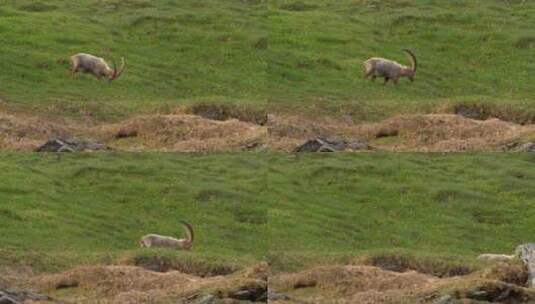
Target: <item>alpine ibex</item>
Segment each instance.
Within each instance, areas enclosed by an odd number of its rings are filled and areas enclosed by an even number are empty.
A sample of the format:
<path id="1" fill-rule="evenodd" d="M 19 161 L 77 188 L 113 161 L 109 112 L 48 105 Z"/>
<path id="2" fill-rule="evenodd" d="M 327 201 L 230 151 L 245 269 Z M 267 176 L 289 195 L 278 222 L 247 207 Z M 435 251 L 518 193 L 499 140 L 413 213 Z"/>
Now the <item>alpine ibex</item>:
<path id="1" fill-rule="evenodd" d="M 110 82 L 116 79 L 121 75 L 125 68 L 124 58 L 121 58 L 121 65 L 119 69 L 117 69 L 115 64 L 113 61 L 113 69 L 109 67 L 109 66 L 103 58 L 98 57 L 88 54 L 83 53 L 79 53 L 70 57 L 71 65 L 71 76 L 74 78 L 76 72 L 80 70 L 85 73 L 89 73 L 95 76 L 100 80 L 103 76 L 108 78 Z"/>
<path id="2" fill-rule="evenodd" d="M 407 49 L 403 49 L 408 55 L 411 62 L 411 67 L 404 66 L 397 62 L 385 58 L 373 57 L 367 60 L 363 63 L 364 67 L 364 77 L 365 79 L 371 76 L 373 81 L 377 77 L 384 77 L 384 85 L 391 79 L 396 85 L 400 77 L 408 77 L 412 81 L 414 81 L 414 77 L 417 69 L 417 61 L 415 55 L 411 51 Z"/>
<path id="3" fill-rule="evenodd" d="M 185 229 L 187 235 L 187 239 L 179 239 L 171 237 L 154 234 L 150 234 L 143 236 L 139 242 L 141 247 L 164 247 L 173 248 L 179 250 L 190 250 L 194 239 L 194 234 L 193 229 L 191 225 L 183 221 L 181 221 Z"/>

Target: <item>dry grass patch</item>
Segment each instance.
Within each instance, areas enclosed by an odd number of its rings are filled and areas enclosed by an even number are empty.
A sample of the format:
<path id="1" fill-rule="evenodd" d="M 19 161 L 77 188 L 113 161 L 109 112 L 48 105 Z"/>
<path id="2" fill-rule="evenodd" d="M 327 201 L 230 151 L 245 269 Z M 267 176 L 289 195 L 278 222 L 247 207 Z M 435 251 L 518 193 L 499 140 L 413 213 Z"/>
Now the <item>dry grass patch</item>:
<path id="1" fill-rule="evenodd" d="M 68 120 L 57 118 L 50 118 L 22 113 L 0 112 L 0 150 L 31 151 L 50 138 L 69 136 L 98 140 L 113 149 L 125 151 L 219 152 L 228 151 L 258 150 L 268 147 L 272 150 L 289 152 L 310 139 L 318 137 L 364 141 L 377 150 L 394 151 L 433 152 L 484 151 L 498 151 L 511 150 L 523 143 L 535 140 L 535 125 L 523 125 L 494 118 L 484 120 L 468 118 L 461 115 L 451 114 L 420 114 L 395 116 L 376 123 L 357 123 L 348 117 L 342 118 L 325 117 L 315 119 L 303 116 L 268 115 L 266 125 L 259 124 L 254 115 L 246 119 L 235 113 L 229 114 L 224 106 L 208 106 L 200 105 L 186 110 L 178 109 L 167 114 L 149 114 L 136 116 L 114 123 Z M 186 114 L 190 111 L 197 111 L 200 115 Z"/>
<path id="2" fill-rule="evenodd" d="M 45 118 L 31 115 L 21 114 L 14 114 L 0 111 L 0 149 L 4 150 L 25 151 L 33 149 L 44 140 L 51 137 L 66 135 L 74 130 L 74 128 L 70 126 L 68 122 L 55 121 L 51 121 Z"/>
<path id="3" fill-rule="evenodd" d="M 291 151 L 310 138 L 319 137 L 329 137 L 365 140 L 374 148 L 389 151 L 445 152 L 472 151 L 500 151 L 504 149 L 504 144 L 523 135 L 535 132 L 535 127 L 530 125 L 526 126 L 504 121 L 498 119 L 478 120 L 452 114 L 416 114 L 414 115 L 399 115 L 377 123 L 356 123 L 348 119 L 333 119 L 327 118 L 315 120 L 294 116 L 285 117 L 281 116 L 271 116 L 268 124 L 269 130 L 269 146 L 276 150 Z"/>
<path id="4" fill-rule="evenodd" d="M 434 303 L 442 297 L 450 297 L 454 303 L 532 303 L 535 299 L 535 292 L 524 287 L 526 276 L 526 271 L 520 264 L 510 263 L 493 265 L 488 268 L 465 275 L 440 278 L 429 274 L 425 274 L 406 268 L 404 272 L 386 270 L 378 267 L 361 265 L 341 265 L 316 267 L 295 273 L 278 274 L 270 278 L 270 288 L 286 296 L 272 303 L 360 303 L 371 304 L 381 303 L 385 304 L 418 303 Z"/>
<path id="5" fill-rule="evenodd" d="M 234 151 L 251 149 L 262 145 L 267 134 L 266 129 L 255 124 L 244 122 L 234 119 L 223 121 L 212 120 L 193 115 L 183 114 L 170 114 L 166 115 L 150 115 L 138 116 L 118 123 L 94 127 L 90 132 L 113 148 L 124 150 L 145 150 L 195 152 Z"/>
<path id="6" fill-rule="evenodd" d="M 180 257 L 157 254 L 136 254 L 138 255 L 124 257 L 120 262 L 121 264 L 138 266 L 150 271 L 161 272 L 178 271 L 182 273 L 194 275 L 200 277 L 208 277 L 224 275 L 228 275 L 236 272 L 242 268 L 236 264 L 229 262 L 214 261 L 214 259 L 198 259 L 186 256 Z"/>
<path id="7" fill-rule="evenodd" d="M 248 122 L 260 125 L 265 125 L 267 122 L 267 114 L 265 110 L 257 107 L 239 106 L 228 104 L 200 103 L 198 103 L 185 108 L 185 113 L 187 113 L 200 116 L 207 119 L 223 121 L 231 119 L 237 119 L 241 121 Z"/>
<path id="8" fill-rule="evenodd" d="M 40 275 L 30 279 L 29 283 L 40 291 L 45 292 L 62 301 L 71 301 L 77 303 L 93 303 L 94 299 L 98 299 L 105 303 L 152 303 L 191 303 L 209 295 L 226 303 L 237 303 L 241 300 L 253 302 L 258 302 L 265 298 L 267 290 L 267 264 L 261 263 L 231 275 L 204 278 L 175 271 L 171 271 L 164 273 L 151 271 L 135 266 L 97 266 L 76 268 L 60 274 Z"/>
<path id="9" fill-rule="evenodd" d="M 443 278 L 444 277 L 463 276 L 474 272 L 480 269 L 479 265 L 465 261 L 435 257 L 417 257 L 412 255 L 400 253 L 386 253 L 382 254 L 377 254 L 369 256 L 365 256 L 357 258 L 356 263 L 361 264 L 375 266 L 385 270 L 397 272 L 404 272 L 412 270 L 421 273 Z"/>

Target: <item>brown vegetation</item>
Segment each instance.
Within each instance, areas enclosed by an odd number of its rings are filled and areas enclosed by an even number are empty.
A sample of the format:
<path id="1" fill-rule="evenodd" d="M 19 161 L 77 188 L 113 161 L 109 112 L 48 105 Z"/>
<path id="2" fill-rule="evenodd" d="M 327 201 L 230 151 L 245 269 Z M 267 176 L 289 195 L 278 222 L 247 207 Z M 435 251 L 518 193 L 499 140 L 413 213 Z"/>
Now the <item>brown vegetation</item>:
<path id="1" fill-rule="evenodd" d="M 267 264 L 261 263 L 248 269 L 229 275 L 204 278 L 175 271 L 170 271 L 165 273 L 149 271 L 135 266 L 103 266 L 81 267 L 59 274 L 47 274 L 36 276 L 30 279 L 28 284 L 41 292 L 46 293 L 59 300 L 75 303 L 93 303 L 96 298 L 102 303 L 194 303 L 207 296 L 229 303 L 244 303 L 259 302 L 267 296 Z"/>
<path id="2" fill-rule="evenodd" d="M 10 112 L 0 110 L 0 150 L 31 151 L 50 138 L 58 136 L 70 136 L 95 139 L 116 150 L 133 151 L 211 152 L 252 150 L 266 148 L 276 151 L 291 151 L 308 140 L 317 137 L 343 139 L 351 141 L 366 141 L 374 150 L 395 151 L 444 152 L 473 151 L 502 151 L 512 149 L 535 139 L 535 126 L 518 124 L 493 118 L 483 119 L 479 118 L 475 119 L 456 114 L 419 114 L 394 116 L 380 122 L 366 123 L 358 123 L 349 118 L 337 118 L 329 117 L 315 118 L 293 115 L 267 115 L 264 121 L 260 112 L 234 111 L 226 107 L 207 107 L 202 106 L 176 110 L 166 114 L 148 114 L 135 116 L 115 123 L 46 118 L 35 115 Z"/>
<path id="3" fill-rule="evenodd" d="M 270 296 L 270 303 L 356 303 L 373 304 L 416 303 L 426 304 L 437 303 L 438 299 L 449 298 L 455 303 L 534 303 L 535 291 L 525 287 L 528 275 L 525 266 L 519 261 L 511 261 L 506 263 L 480 264 L 480 268 L 467 272 L 449 273 L 441 277 L 432 274 L 444 274 L 444 264 L 438 261 L 410 259 L 384 255 L 376 257 L 359 257 L 354 260 L 355 264 L 345 265 L 341 264 L 318 266 L 292 273 L 271 273 L 268 264 L 263 262 L 248 268 L 225 274 L 210 276 L 200 276 L 179 271 L 156 272 L 135 266 L 123 265 L 78 267 L 62 273 L 52 274 L 37 274 L 27 273 L 12 282 L 17 282 L 12 287 L 30 289 L 67 303 L 93 303 L 96 298 L 102 303 L 198 303 L 205 299 L 213 299 L 214 303 L 246 303 L 265 302 Z M 376 267 L 360 263 L 376 263 Z M 428 273 L 410 269 L 419 268 Z M 470 269 L 469 265 L 457 268 Z"/>
<path id="4" fill-rule="evenodd" d="M 524 126 L 496 119 L 476 120 L 453 114 L 416 114 L 414 115 L 401 115 L 390 118 L 378 123 L 355 123 L 350 120 L 340 120 L 329 118 L 314 120 L 296 116 L 270 116 L 269 127 L 269 146 L 276 150 L 290 151 L 305 140 L 309 138 L 319 136 L 366 140 L 373 147 L 380 150 L 393 151 L 446 152 L 471 151 L 500 151 L 505 149 L 504 145 L 530 133 L 535 133 L 535 127 L 530 125 Z"/>
<path id="5" fill-rule="evenodd" d="M 280 274 L 270 277 L 270 287 L 286 295 L 285 299 L 272 303 L 362 303 L 367 304 L 422 303 L 436 303 L 441 298 L 449 298 L 453 301 L 444 303 L 532 303 L 535 299 L 535 292 L 522 286 L 527 272 L 521 265 L 507 264 L 497 264 L 490 268 L 467 275 L 442 278 L 414 271 L 396 272 L 372 266 L 352 265 L 322 266 L 292 274 Z"/>

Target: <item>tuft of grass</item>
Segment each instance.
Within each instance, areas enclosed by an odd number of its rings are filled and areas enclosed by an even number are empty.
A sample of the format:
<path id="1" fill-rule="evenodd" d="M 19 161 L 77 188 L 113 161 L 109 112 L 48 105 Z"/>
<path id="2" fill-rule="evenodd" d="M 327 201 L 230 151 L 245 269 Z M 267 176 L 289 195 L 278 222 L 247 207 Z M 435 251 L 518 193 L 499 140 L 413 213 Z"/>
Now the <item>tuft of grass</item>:
<path id="1" fill-rule="evenodd" d="M 317 8 L 318 8 L 318 6 L 313 4 L 306 3 L 302 1 L 297 1 L 285 4 L 284 4 L 280 6 L 280 9 L 284 10 L 293 11 L 304 11 L 313 10 Z"/>
<path id="2" fill-rule="evenodd" d="M 520 38 L 514 43 L 514 47 L 522 49 L 531 48 L 535 46 L 535 37 L 531 36 L 525 36 Z"/>
<path id="3" fill-rule="evenodd" d="M 21 6 L 20 7 L 21 10 L 29 12 L 44 12 L 53 11 L 57 9 L 57 6 L 53 5 L 48 5 L 44 3 L 40 2 L 35 2 Z"/>
<path id="4" fill-rule="evenodd" d="M 208 119 L 217 120 L 227 120 L 232 118 L 247 122 L 251 122 L 256 124 L 263 125 L 267 124 L 267 114 L 264 108 L 253 105 L 241 105 L 239 106 L 227 103 L 199 102 L 186 107 L 186 112 L 201 116 Z"/>
<path id="5" fill-rule="evenodd" d="M 172 270 L 176 270 L 185 273 L 203 277 L 226 275 L 233 273 L 243 268 L 244 265 L 248 265 L 253 261 L 241 257 L 219 256 L 212 253 L 190 253 L 178 252 L 174 250 L 166 250 L 141 250 L 135 253 L 128 253 L 120 258 L 121 263 L 131 265 L 139 266 L 152 271 L 165 272 Z"/>
<path id="6" fill-rule="evenodd" d="M 506 121 L 514 122 L 520 124 L 531 124 L 535 122 L 535 111 L 528 108 L 528 104 L 527 102 L 519 106 L 515 106 L 508 104 L 502 104 L 498 102 L 474 100 L 447 102 L 435 110 L 438 112 L 455 113 L 472 119 L 483 120 L 491 118 L 497 118 Z"/>
<path id="7" fill-rule="evenodd" d="M 399 251 L 397 252 L 390 252 L 378 253 L 364 256 L 359 258 L 359 263 L 375 266 L 387 270 L 398 272 L 404 272 L 409 270 L 413 270 L 421 273 L 428 274 L 442 278 L 447 277 L 460 276 L 469 274 L 481 269 L 481 263 L 477 263 L 474 259 L 463 258 L 448 256 L 434 256 L 416 255 L 407 252 Z"/>

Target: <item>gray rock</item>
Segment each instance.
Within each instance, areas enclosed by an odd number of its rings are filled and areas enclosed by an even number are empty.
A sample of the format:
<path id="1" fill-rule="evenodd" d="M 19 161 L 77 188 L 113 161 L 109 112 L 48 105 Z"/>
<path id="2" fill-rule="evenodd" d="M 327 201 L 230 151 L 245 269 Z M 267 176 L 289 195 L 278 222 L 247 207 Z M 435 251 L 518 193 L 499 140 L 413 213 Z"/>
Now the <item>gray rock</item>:
<path id="1" fill-rule="evenodd" d="M 21 304 L 21 302 L 19 302 L 5 295 L 1 295 L 3 296 L 0 296 L 0 304 Z"/>
<path id="2" fill-rule="evenodd" d="M 522 145 L 515 150 L 518 152 L 535 152 L 535 142 L 530 142 Z"/>
<path id="3" fill-rule="evenodd" d="M 328 139 L 319 137 L 314 139 L 309 140 L 300 146 L 295 149 L 294 152 L 332 152 L 348 150 L 353 150 L 351 151 L 370 149 L 369 145 L 362 141 L 350 141 L 334 139 Z"/>
<path id="4" fill-rule="evenodd" d="M 521 259 L 526 265 L 528 270 L 528 286 L 534 289 L 535 285 L 535 243 L 528 243 L 517 246 L 515 251 L 515 255 Z"/>
<path id="5" fill-rule="evenodd" d="M 54 138 L 49 140 L 34 151 L 39 152 L 77 152 L 90 151 L 105 150 L 109 148 L 104 145 L 96 141 L 81 139 L 73 138 Z"/>
<path id="6" fill-rule="evenodd" d="M 433 302 L 433 304 L 454 304 L 458 303 L 456 299 L 449 295 L 445 295 Z"/>
<path id="7" fill-rule="evenodd" d="M 28 300 L 37 301 L 53 301 L 50 297 L 43 295 L 27 291 L 12 290 L 4 289 L 0 289 L 0 304 L 16 304 L 23 303 Z"/>
<path id="8" fill-rule="evenodd" d="M 204 297 L 197 302 L 197 304 L 215 304 L 216 302 L 216 297 L 213 295 L 208 295 Z"/>
<path id="9" fill-rule="evenodd" d="M 275 290 L 269 288 L 267 298 L 272 301 L 279 300 L 290 300 L 290 297 L 284 294 L 276 292 Z"/>
<path id="10" fill-rule="evenodd" d="M 254 299 L 254 295 L 252 291 L 248 290 L 239 290 L 241 291 L 237 291 L 231 295 L 231 298 L 241 300 L 247 300 Z"/>
<path id="11" fill-rule="evenodd" d="M 489 298 L 489 294 L 487 291 L 483 290 L 475 289 L 476 290 L 469 291 L 467 294 L 467 298 L 477 300 L 481 300 L 481 301 L 490 299 Z"/>

